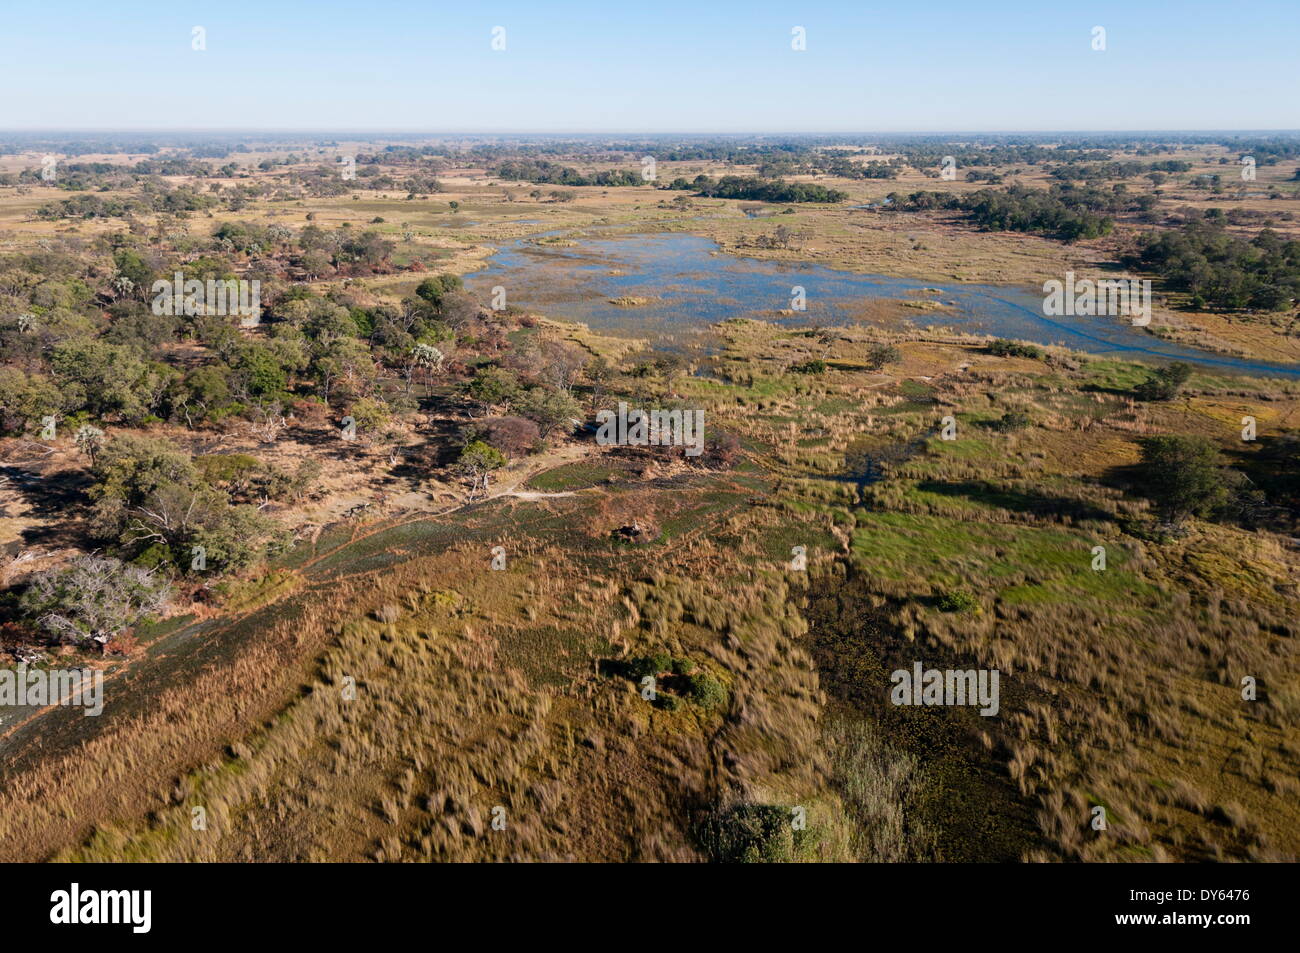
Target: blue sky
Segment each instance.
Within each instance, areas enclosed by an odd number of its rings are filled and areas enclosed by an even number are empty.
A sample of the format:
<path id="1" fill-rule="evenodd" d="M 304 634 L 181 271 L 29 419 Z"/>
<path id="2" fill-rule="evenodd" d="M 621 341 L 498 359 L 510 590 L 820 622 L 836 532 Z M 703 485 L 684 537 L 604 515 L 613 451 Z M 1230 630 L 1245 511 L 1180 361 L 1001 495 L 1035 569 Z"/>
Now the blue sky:
<path id="1" fill-rule="evenodd" d="M 816 3 L 604 0 L 600 2 L 514 3 L 299 0 L 5 2 L 0 27 L 0 129 L 259 129 L 568 132 L 771 132 L 1300 129 L 1300 4 L 1297 0 L 1076 2 L 1072 0 L 905 0 Z M 791 50 L 792 27 L 806 28 L 807 50 Z M 206 51 L 191 49 L 193 26 L 206 29 Z M 1091 49 L 1093 27 L 1106 28 L 1106 51 Z M 491 30 L 505 27 L 506 50 L 491 50 Z"/>

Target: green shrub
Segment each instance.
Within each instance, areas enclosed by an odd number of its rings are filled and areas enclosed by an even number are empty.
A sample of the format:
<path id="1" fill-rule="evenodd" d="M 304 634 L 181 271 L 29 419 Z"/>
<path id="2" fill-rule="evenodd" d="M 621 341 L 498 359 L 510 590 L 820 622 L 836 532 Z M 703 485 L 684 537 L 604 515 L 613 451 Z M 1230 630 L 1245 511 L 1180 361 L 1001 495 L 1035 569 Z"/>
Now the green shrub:
<path id="1" fill-rule="evenodd" d="M 979 599 L 967 589 L 954 589 L 940 593 L 936 601 L 937 608 L 945 612 L 958 612 L 963 613 L 977 611 L 980 607 Z"/>
<path id="2" fill-rule="evenodd" d="M 686 693 L 690 699 L 703 708 L 710 709 L 720 706 L 726 700 L 726 692 L 722 686 L 717 680 L 706 674 L 699 673 L 686 676 Z"/>
<path id="3" fill-rule="evenodd" d="M 1175 362 L 1157 370 L 1152 377 L 1141 383 L 1134 389 L 1135 396 L 1141 401 L 1165 401 L 1173 399 L 1193 373 L 1191 366 L 1182 362 Z"/>
<path id="4" fill-rule="evenodd" d="M 629 678 L 636 680 L 655 675 L 660 671 L 653 658 L 647 656 L 628 658 L 623 664 L 623 669 Z"/>
<path id="5" fill-rule="evenodd" d="M 902 359 L 902 355 L 898 348 L 891 345 L 881 344 L 876 344 L 869 349 L 866 361 L 868 369 L 875 371 L 880 369 L 889 364 L 899 363 Z"/>
<path id="6" fill-rule="evenodd" d="M 662 673 L 672 670 L 673 662 L 672 657 L 666 652 L 661 650 L 648 655 L 629 658 L 623 664 L 624 670 L 628 676 L 638 680 L 646 676 L 656 676 Z"/>
<path id="7" fill-rule="evenodd" d="M 997 339 L 989 344 L 986 349 L 989 354 L 996 356 L 1019 357 L 1038 359 L 1043 358 L 1043 350 L 1033 345 L 1002 339 Z"/>
<path id="8" fill-rule="evenodd" d="M 662 710 L 671 712 L 676 711 L 681 707 L 681 699 L 674 695 L 661 691 L 656 693 L 654 705 Z"/>
<path id="9" fill-rule="evenodd" d="M 992 425 L 994 429 L 1000 432 L 1007 433 L 1024 429 L 1032 424 L 1032 419 L 1028 414 L 1018 411 L 1008 411 Z"/>
<path id="10" fill-rule="evenodd" d="M 261 461 L 251 455 L 236 453 L 232 454 L 213 454 L 196 457 L 193 461 L 200 479 L 209 485 L 246 483 L 262 466 Z"/>
<path id="11" fill-rule="evenodd" d="M 824 360 L 818 359 L 814 359 L 798 364 L 792 366 L 790 370 L 795 373 L 810 374 L 822 374 L 827 370 L 828 366 Z"/>
<path id="12" fill-rule="evenodd" d="M 725 863 L 779 863 L 794 861 L 809 832 L 793 829 L 790 811 L 776 805 L 744 804 L 727 809 L 715 809 L 697 828 L 697 839 L 712 861 Z"/>

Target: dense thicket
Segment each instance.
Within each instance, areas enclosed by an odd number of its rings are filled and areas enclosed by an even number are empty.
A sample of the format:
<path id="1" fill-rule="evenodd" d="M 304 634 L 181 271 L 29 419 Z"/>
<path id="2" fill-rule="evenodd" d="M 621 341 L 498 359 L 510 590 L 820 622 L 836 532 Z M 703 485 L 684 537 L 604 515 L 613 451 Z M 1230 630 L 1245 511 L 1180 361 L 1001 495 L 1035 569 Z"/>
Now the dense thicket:
<path id="1" fill-rule="evenodd" d="M 1270 229 L 1263 229 L 1251 240 L 1235 235 L 1219 224 L 1204 221 L 1188 223 L 1181 228 L 1142 237 L 1137 254 L 1127 257 L 1126 264 L 1157 273 L 1173 288 L 1190 293 L 1192 306 L 1228 309 L 1280 310 L 1292 306 L 1300 297 L 1300 241 L 1287 241 Z"/>
<path id="2" fill-rule="evenodd" d="M 1004 190 L 984 189 L 962 196 L 947 192 L 923 191 L 904 197 L 896 193 L 891 194 L 892 204 L 902 210 L 951 209 L 964 211 L 972 222 L 985 229 L 1038 233 L 1068 241 L 1098 237 L 1110 233 L 1114 225 L 1114 215 L 1121 211 L 1144 211 L 1155 202 L 1150 196 L 1131 196 L 1127 193 L 1066 185 L 1055 185 L 1046 191 L 1016 185 Z"/>
<path id="3" fill-rule="evenodd" d="M 527 181 L 536 184 L 550 184 L 572 186 L 602 186 L 606 187 L 646 185 L 647 181 L 643 176 L 640 168 L 602 171 L 588 174 L 573 168 L 544 160 L 513 160 L 498 164 L 493 171 L 494 175 L 507 180 Z"/>
<path id="4" fill-rule="evenodd" d="M 781 180 L 766 180 L 755 177 L 725 176 L 717 180 L 701 175 L 689 185 L 703 197 L 778 202 L 832 203 L 842 201 L 848 197 L 845 192 L 810 183 L 787 183 Z"/>

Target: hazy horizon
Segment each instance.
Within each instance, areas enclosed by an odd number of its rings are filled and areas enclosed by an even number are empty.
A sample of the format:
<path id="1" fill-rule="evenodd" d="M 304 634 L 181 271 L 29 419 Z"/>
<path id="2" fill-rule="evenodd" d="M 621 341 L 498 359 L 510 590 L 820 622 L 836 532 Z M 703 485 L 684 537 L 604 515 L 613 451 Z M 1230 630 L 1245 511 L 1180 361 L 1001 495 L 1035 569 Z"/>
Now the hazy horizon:
<path id="1" fill-rule="evenodd" d="M 1153 134 L 1158 135 L 1252 134 L 1300 134 L 1300 127 L 1257 127 L 1160 129 L 1156 128 L 1047 130 L 1043 129 L 960 129 L 948 130 L 884 129 L 804 131 L 773 129 L 719 131 L 674 129 L 563 129 L 547 130 L 513 129 L 407 129 L 257 127 L 195 127 L 191 128 L 88 126 L 84 127 L 0 127 L 0 133 L 11 134 L 43 133 L 48 134 L 113 133 L 139 135 L 159 134 L 164 135 L 361 135 L 371 138 L 385 136 L 524 136 L 546 137 L 679 136 L 736 138 L 770 136 L 783 136 L 803 138 L 873 136 L 914 136 L 937 137 L 966 136 L 1050 136 L 1057 137 Z"/>

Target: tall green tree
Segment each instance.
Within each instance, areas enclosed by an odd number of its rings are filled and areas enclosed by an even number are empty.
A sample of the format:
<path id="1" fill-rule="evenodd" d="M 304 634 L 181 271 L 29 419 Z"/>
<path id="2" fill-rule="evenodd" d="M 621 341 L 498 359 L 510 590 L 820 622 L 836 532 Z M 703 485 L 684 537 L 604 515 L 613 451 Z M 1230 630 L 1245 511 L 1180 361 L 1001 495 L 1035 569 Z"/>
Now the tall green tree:
<path id="1" fill-rule="evenodd" d="M 1192 516 L 1204 517 L 1211 515 L 1227 501 L 1227 487 L 1224 470 L 1218 449 L 1207 439 L 1197 436 L 1158 436 L 1145 439 L 1142 443 L 1139 471 L 1141 488 L 1156 504 L 1164 518 L 1177 524 Z"/>

